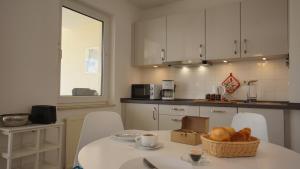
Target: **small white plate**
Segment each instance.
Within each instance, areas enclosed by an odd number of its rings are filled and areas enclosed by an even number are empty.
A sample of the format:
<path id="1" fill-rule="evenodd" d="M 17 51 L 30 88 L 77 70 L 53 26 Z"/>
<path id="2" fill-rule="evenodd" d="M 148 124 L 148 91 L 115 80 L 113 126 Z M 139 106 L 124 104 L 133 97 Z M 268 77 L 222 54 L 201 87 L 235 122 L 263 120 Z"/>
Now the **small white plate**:
<path id="1" fill-rule="evenodd" d="M 130 141 L 134 142 L 136 137 L 140 136 L 141 134 L 142 133 L 138 133 L 133 131 L 126 131 L 118 133 L 117 133 L 112 136 L 113 139 L 115 139 L 123 141 Z"/>
<path id="2" fill-rule="evenodd" d="M 148 150 L 154 150 L 159 149 L 163 147 L 163 143 L 158 142 L 156 145 L 152 146 L 143 146 L 140 141 L 139 139 L 135 144 L 135 147 L 139 149 Z"/>

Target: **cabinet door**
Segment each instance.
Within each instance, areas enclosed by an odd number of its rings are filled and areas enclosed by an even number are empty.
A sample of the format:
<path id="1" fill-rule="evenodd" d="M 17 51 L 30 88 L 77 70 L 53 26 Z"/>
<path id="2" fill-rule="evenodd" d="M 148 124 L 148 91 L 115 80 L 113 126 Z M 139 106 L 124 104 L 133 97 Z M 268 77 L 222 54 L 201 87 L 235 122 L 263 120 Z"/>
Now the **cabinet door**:
<path id="1" fill-rule="evenodd" d="M 288 13 L 287 0 L 246 0 L 242 1 L 241 16 L 242 53 L 242 57 L 268 56 L 284 54 L 288 54 Z"/>
<path id="2" fill-rule="evenodd" d="M 206 56 L 208 60 L 213 60 L 231 58 L 240 58 L 240 2 L 235 2 L 233 3 L 227 3 L 224 5 L 220 5 L 212 7 L 206 9 Z"/>
<path id="3" fill-rule="evenodd" d="M 193 12 L 181 14 L 176 14 L 167 16 L 167 61 L 179 61 L 194 60 L 198 60 L 205 57 L 205 14 L 203 10 L 199 12 Z"/>
<path id="4" fill-rule="evenodd" d="M 159 116 L 159 130 L 172 130 L 179 129 L 181 128 L 182 120 L 182 118 L 185 116 L 176 116 L 164 115 L 164 114 Z"/>
<path id="5" fill-rule="evenodd" d="M 284 112 L 283 110 L 273 109 L 261 109 L 243 108 L 238 108 L 238 112 L 248 112 L 260 114 L 264 116 L 266 118 L 268 130 L 269 140 L 272 143 L 278 144 L 279 145 L 284 146 Z"/>
<path id="6" fill-rule="evenodd" d="M 159 17 L 161 18 L 156 18 L 154 19 L 137 22 L 135 25 L 135 41 L 134 45 L 135 51 L 135 57 L 134 59 L 135 65 L 146 65 L 161 64 L 162 62 L 162 56 L 165 57 L 166 43 L 166 17 Z"/>
<path id="7" fill-rule="evenodd" d="M 222 127 L 226 126 L 230 127 L 231 125 L 232 120 L 235 114 L 236 116 L 237 112 L 237 108 L 221 107 L 200 107 L 200 117 L 208 117 L 209 119 L 209 130 L 210 130 L 215 127 Z"/>
<path id="8" fill-rule="evenodd" d="M 125 105 L 126 107 L 126 118 L 125 123 L 126 129 L 148 130 L 158 130 L 158 105 L 146 104 L 133 104 L 129 103 Z"/>

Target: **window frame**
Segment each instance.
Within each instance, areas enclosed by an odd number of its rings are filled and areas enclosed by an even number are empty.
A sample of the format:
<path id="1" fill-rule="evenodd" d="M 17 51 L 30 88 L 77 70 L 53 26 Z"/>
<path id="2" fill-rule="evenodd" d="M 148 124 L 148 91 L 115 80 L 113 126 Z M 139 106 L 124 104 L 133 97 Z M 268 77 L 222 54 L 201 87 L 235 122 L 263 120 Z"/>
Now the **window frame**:
<path id="1" fill-rule="evenodd" d="M 104 13 L 85 4 L 68 0 L 62 0 L 60 7 L 60 36 L 59 47 L 60 51 L 59 68 L 59 79 L 58 104 L 79 104 L 81 105 L 85 103 L 88 104 L 98 104 L 103 105 L 108 103 L 110 96 L 110 87 L 109 89 L 110 83 L 110 67 L 109 69 L 110 63 L 110 47 L 111 31 L 110 33 L 111 27 L 111 20 L 109 16 Z M 102 44 L 102 81 L 101 79 L 102 87 L 102 92 L 101 90 L 102 95 L 96 96 L 68 96 L 60 95 L 60 91 L 61 85 L 60 86 L 61 76 L 61 70 L 62 50 L 61 41 L 62 37 L 61 33 L 62 25 L 62 9 L 63 7 L 79 13 L 88 17 L 101 21 L 103 25 Z"/>

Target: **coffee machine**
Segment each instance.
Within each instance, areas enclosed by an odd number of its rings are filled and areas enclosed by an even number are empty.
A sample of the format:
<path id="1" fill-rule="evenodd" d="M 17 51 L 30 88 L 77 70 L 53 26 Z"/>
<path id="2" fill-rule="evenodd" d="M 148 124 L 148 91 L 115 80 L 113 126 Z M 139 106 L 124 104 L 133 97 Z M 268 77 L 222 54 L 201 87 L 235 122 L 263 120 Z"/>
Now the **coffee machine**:
<path id="1" fill-rule="evenodd" d="M 162 100 L 174 100 L 175 98 L 175 85 L 174 80 L 163 80 L 162 83 Z"/>

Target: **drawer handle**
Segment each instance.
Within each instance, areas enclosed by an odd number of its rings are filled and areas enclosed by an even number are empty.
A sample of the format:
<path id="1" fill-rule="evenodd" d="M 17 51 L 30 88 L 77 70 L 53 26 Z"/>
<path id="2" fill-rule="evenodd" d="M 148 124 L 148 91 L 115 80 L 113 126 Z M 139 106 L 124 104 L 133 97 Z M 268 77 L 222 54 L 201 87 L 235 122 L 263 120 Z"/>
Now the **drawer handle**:
<path id="1" fill-rule="evenodd" d="M 174 108 L 171 110 L 178 111 L 185 111 L 185 109 L 183 108 Z"/>
<path id="2" fill-rule="evenodd" d="M 211 110 L 211 113 L 226 113 L 226 111 L 220 110 Z"/>
<path id="3" fill-rule="evenodd" d="M 183 120 L 181 119 L 171 119 L 172 121 L 177 122 L 181 122 Z"/>

